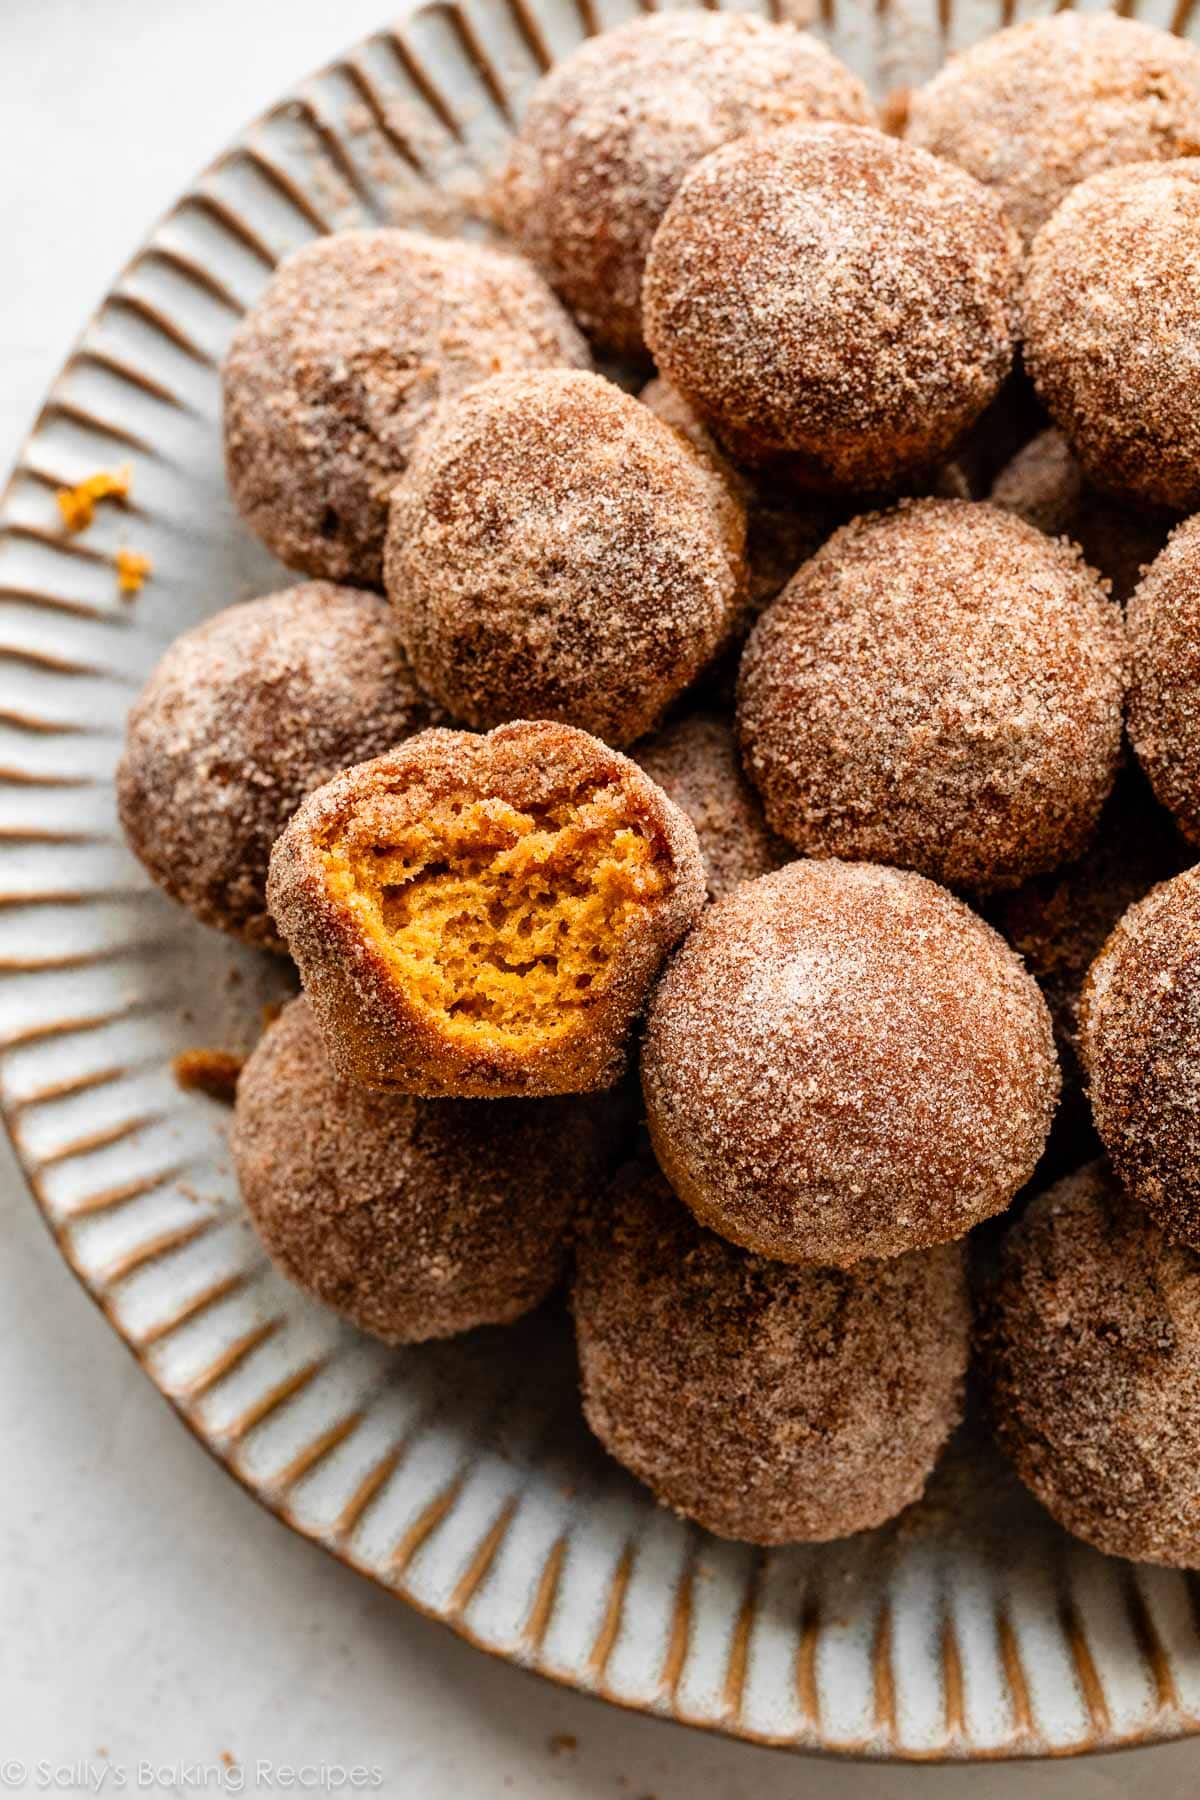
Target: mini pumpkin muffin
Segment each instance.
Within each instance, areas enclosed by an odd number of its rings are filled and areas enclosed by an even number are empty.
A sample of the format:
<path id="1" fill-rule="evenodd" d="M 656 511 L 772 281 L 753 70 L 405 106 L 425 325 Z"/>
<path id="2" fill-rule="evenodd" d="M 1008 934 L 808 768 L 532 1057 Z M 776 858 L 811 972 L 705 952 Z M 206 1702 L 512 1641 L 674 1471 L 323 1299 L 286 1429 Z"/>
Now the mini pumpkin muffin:
<path id="1" fill-rule="evenodd" d="M 363 1330 L 391 1344 L 413 1343 L 512 1320 L 540 1304 L 564 1273 L 569 1223 L 605 1176 L 607 1124 L 605 1104 L 580 1100 L 496 1101 L 431 1100 L 373 1092 L 336 1076 L 307 1002 L 301 997 L 288 1005 L 248 1059 L 239 1081 L 231 1144 L 243 1198 L 264 1248 L 285 1275 Z"/>
<path id="2" fill-rule="evenodd" d="M 1105 1163 L 1093 1163 L 1037 1197 L 1003 1244 L 999 1276 L 979 1331 L 995 1433 L 1025 1483 L 1060 1524 L 1107 1555 L 1178 1567 L 1200 1566 L 1200 1257 L 1171 1243 L 1138 1205 L 1123 1194 Z"/>
<path id="3" fill-rule="evenodd" d="M 260 946 L 283 949 L 264 896 L 272 845 L 306 794 L 346 766 L 379 753 L 443 719 L 445 714 L 418 689 L 400 647 L 385 600 L 371 593 L 315 581 L 225 609 L 177 639 L 158 664 L 130 713 L 116 783 L 120 818 L 128 843 L 157 884 L 206 923 Z"/>
<path id="4" fill-rule="evenodd" d="M 1087 1073 L 1095 1126 L 1124 1188 L 1173 1238 L 1200 1250 L 1200 866 L 1162 883 L 1126 912 L 1093 965 L 1084 988 L 1080 1016 L 1080 1048 Z"/>
<path id="5" fill-rule="evenodd" d="M 1130 742 L 1159 800 L 1167 807 L 1190 844 L 1200 844 L 1200 716 L 1196 703 L 1200 672 L 1200 515 L 1178 527 L 1163 550 L 1146 570 L 1127 611 L 1132 666 L 1127 720 Z"/>
<path id="6" fill-rule="evenodd" d="M 552 723 L 513 722 L 483 737 L 438 729 L 340 775 L 309 798 L 274 848 L 269 901 L 296 962 L 334 1067 L 347 1079 L 416 1094 L 492 1097 L 580 1092 L 612 1086 L 624 1069 L 628 1033 L 663 958 L 704 906 L 704 870 L 692 823 L 634 764 L 584 733 Z"/>
<path id="7" fill-rule="evenodd" d="M 743 881 L 764 874 L 792 858 L 788 847 L 770 833 L 755 794 L 743 774 L 733 733 L 725 719 L 714 713 L 700 712 L 681 717 L 634 747 L 632 758 L 691 820 L 695 828 L 707 874 L 708 895 L 715 900 Z"/>
<path id="8" fill-rule="evenodd" d="M 460 720 L 481 728 L 515 717 L 556 719 L 623 746 L 654 726 L 670 702 L 705 668 L 736 626 L 744 590 L 744 510 L 724 472 L 612 383 L 592 374 L 558 371 L 494 379 L 471 390 L 439 416 L 393 498 L 385 578 L 403 642 L 421 683 Z"/>
<path id="9" fill-rule="evenodd" d="M 1200 51 L 1168 31 L 1115 14 L 1068 10 L 1020 23 L 986 37 L 949 60 L 930 81 L 910 95 L 907 140 L 966 169 L 995 194 L 1027 243 L 1074 185 L 1107 167 L 1152 159 L 1171 159 L 1200 152 Z"/>
<path id="10" fill-rule="evenodd" d="M 1038 987 L 1000 936 L 957 899 L 921 876 L 872 865 L 807 859 L 742 885 L 709 909 L 673 960 L 653 998 L 642 1050 L 643 1089 L 654 1152 L 676 1191 L 702 1222 L 733 1242 L 783 1261 L 839 1267 L 955 1239 L 1005 1207 L 1032 1173 L 1045 1143 L 1060 1088 L 1050 1017 Z"/>
<path id="11" fill-rule="evenodd" d="M 927 499 L 856 519 L 840 530 L 809 560 L 755 627 L 741 664 L 737 723 L 748 773 L 760 792 L 769 824 L 801 852 L 897 864 L 974 892 L 1006 888 L 1082 853 L 1115 776 L 1121 741 L 1126 665 L 1123 618 L 1073 548 L 1051 540 L 1013 515 L 982 503 Z"/>
<path id="12" fill-rule="evenodd" d="M 1108 581 L 1113 598 L 1123 604 L 1129 599 L 1144 570 L 1160 552 L 1170 531 L 1172 516 L 1159 510 L 1124 504 L 1098 492 L 1086 479 L 1064 436 L 1054 428 L 1043 431 L 1021 448 L 998 474 L 989 495 L 992 503 L 1015 513 L 1050 537 L 1064 537 L 1078 545 L 1086 562 Z"/>
<path id="13" fill-rule="evenodd" d="M 417 437 L 440 403 L 473 383 L 501 370 L 591 363 L 584 341 L 539 275 L 521 258 L 480 245 L 396 229 L 347 231 L 318 239 L 287 257 L 233 336 L 223 372 L 225 451 L 230 491 L 245 522 L 284 563 L 304 573 L 379 587 L 389 492 L 404 471 Z"/>
<path id="14" fill-rule="evenodd" d="M 697 162 L 679 188 L 653 240 L 643 285 L 644 329 L 661 374 L 678 389 L 737 462 L 775 469 L 798 490 L 821 493 L 889 492 L 911 485 L 947 460 L 999 390 L 1012 365 L 1018 295 L 1018 240 L 991 195 L 963 171 L 878 132 L 847 124 L 779 129 L 740 139 Z"/>
<path id="15" fill-rule="evenodd" d="M 1142 163 L 1106 170 L 1074 186 L 1036 238 L 1029 255 L 1022 303 L 1025 358 L 1039 395 L 1089 479 L 1101 491 L 1132 502 L 1188 512 L 1200 508 L 1200 408 L 1196 404 L 1196 369 L 1200 356 L 1200 157 Z"/>
<path id="16" fill-rule="evenodd" d="M 585 1415 L 600 1442 L 664 1502 L 718 1535 L 763 1544 L 824 1541 L 881 1524 L 920 1496 L 944 1442 L 961 1416 L 970 1317 L 961 1249 L 952 1245 L 846 1269 L 799 1269 L 743 1251 L 697 1224 L 654 1169 L 629 1167 L 609 1198 L 585 1217 L 577 1246 L 573 1303 Z"/>
<path id="17" fill-rule="evenodd" d="M 799 121 L 831 118 L 872 125 L 876 116 L 864 85 L 818 39 L 789 26 L 741 14 L 688 11 L 643 18 L 590 38 L 545 76 L 533 94 L 496 187 L 495 204 L 503 224 L 560 293 L 591 337 L 611 350 L 628 354 L 642 351 L 641 290 L 644 262 L 655 230 L 685 173 L 698 159 L 732 138 Z"/>

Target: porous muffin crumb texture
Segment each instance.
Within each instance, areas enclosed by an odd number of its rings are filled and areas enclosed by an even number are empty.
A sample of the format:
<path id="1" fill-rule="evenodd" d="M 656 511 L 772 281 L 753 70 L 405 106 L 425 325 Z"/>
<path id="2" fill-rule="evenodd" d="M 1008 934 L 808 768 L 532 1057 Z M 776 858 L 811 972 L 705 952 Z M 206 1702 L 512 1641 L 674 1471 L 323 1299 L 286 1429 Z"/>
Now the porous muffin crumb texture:
<path id="1" fill-rule="evenodd" d="M 564 1273 L 569 1222 L 603 1182 L 613 1121 L 606 1103 L 585 1101 L 455 1101 L 375 1093 L 339 1078 L 330 1065 L 308 1003 L 302 998 L 291 1003 L 256 1047 L 239 1081 L 232 1147 L 242 1192 L 254 1226 L 272 1259 L 291 1280 L 375 1337 L 389 1343 L 411 1343 L 510 1321 L 542 1302 Z"/>
<path id="2" fill-rule="evenodd" d="M 1180 1567 L 1200 1567 L 1200 1258 L 1170 1242 L 1139 1207 L 1125 1196 L 1105 1164 L 1095 1162 L 1037 1198 L 1005 1242 L 999 1278 L 979 1332 L 997 1437 L 1022 1478 L 1060 1524 L 1108 1555 Z"/>
<path id="3" fill-rule="evenodd" d="M 847 125 L 818 125 L 747 137 L 702 159 L 683 182 L 657 232 L 647 264 L 643 293 L 646 335 L 661 373 L 682 393 L 732 456 L 752 466 L 772 465 L 798 489 L 819 492 L 887 492 L 914 480 L 944 462 L 999 389 L 1011 366 L 1017 307 L 1018 241 L 991 195 L 963 171 L 874 131 Z"/>
<path id="4" fill-rule="evenodd" d="M 961 1415 L 969 1314 L 961 1251 L 954 1245 L 846 1270 L 795 1268 L 742 1251 L 696 1223 L 654 1169 L 630 1166 L 606 1203 L 588 1211 L 578 1245 L 573 1300 L 585 1413 L 600 1441 L 665 1503 L 719 1535 L 764 1544 L 828 1540 L 880 1524 L 919 1497 L 944 1442 Z"/>
<path id="5" fill-rule="evenodd" d="M 1053 541 L 1009 513 L 981 503 L 928 499 L 858 518 L 834 534 L 806 564 L 756 626 L 743 657 L 738 690 L 738 730 L 748 768 L 773 829 L 804 853 L 894 863 L 971 891 L 1006 888 L 1082 853 L 1114 779 L 1121 743 L 1126 654 L 1122 615 L 1071 546 Z"/>
<path id="6" fill-rule="evenodd" d="M 493 1095 L 579 1091 L 611 1084 L 622 1070 L 625 1037 L 661 958 L 697 915 L 705 897 L 703 867 L 692 824 L 631 762 L 568 727 L 517 722 L 482 738 L 451 732 L 428 732 L 397 753 L 347 771 L 313 796 L 275 848 L 270 886 L 276 908 L 337 1068 L 354 1079 L 416 1093 Z"/>
<path id="7" fill-rule="evenodd" d="M 1200 866 L 1161 884 L 1123 916 L 1088 975 L 1081 1004 L 1081 1045 L 1096 1127 L 1124 1187 L 1171 1236 L 1200 1250 Z"/>
<path id="8" fill-rule="evenodd" d="M 1172 159 L 1200 152 L 1200 54 L 1195 45 L 1149 24 L 1117 15 L 1066 10 L 991 34 L 949 60 L 930 81 L 911 95 L 906 134 L 909 141 L 963 167 L 994 193 L 1028 243 L 1074 185 L 1107 167 L 1135 162 Z"/>
<path id="9" fill-rule="evenodd" d="M 1195 372 L 1200 353 L 1200 157 L 1171 162 L 1144 163 L 1107 170 L 1074 187 L 1038 235 L 1029 254 L 1022 304 L 1025 358 L 1040 397 L 1091 482 L 1102 491 L 1130 501 L 1187 512 L 1200 508 L 1200 409 L 1196 404 Z"/>
<path id="10" fill-rule="evenodd" d="M 642 352 L 641 289 L 645 259 L 655 230 L 686 171 L 701 157 L 734 138 L 800 121 L 830 119 L 873 125 L 876 115 L 864 85 L 817 39 L 786 25 L 743 14 L 687 11 L 642 18 L 589 39 L 548 74 L 533 93 L 495 188 L 495 205 L 502 222 L 570 306 L 585 330 L 599 343 L 624 355 Z"/>
<path id="11" fill-rule="evenodd" d="M 1034 1169 L 1049 1130 L 1060 1087 L 1050 1017 L 1038 987 L 1000 936 L 952 895 L 921 877 L 890 868 L 813 859 L 800 861 L 741 886 L 710 908 L 679 950 L 653 997 L 642 1051 L 643 1089 L 654 1152 L 676 1191 L 706 1225 L 735 1242 L 783 1261 L 840 1266 L 954 1239 L 1006 1206 Z"/>

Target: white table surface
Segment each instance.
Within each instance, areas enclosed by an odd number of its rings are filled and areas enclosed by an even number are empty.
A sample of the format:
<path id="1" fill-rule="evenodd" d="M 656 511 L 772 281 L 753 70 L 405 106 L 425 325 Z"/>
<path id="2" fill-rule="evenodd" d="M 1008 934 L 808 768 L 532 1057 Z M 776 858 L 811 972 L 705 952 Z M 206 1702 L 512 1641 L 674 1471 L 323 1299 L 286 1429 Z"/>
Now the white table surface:
<path id="1" fill-rule="evenodd" d="M 576 1797 L 617 1800 L 957 1800 L 1194 1798 L 1200 1788 L 1200 1743 L 1075 1764 L 967 1769 L 858 1767 L 751 1749 L 609 1709 L 515 1671 L 473 1650 L 295 1538 L 257 1507 L 184 1432 L 60 1263 L 4 1146 L 0 1170 L 0 1790 L 188 1793 L 318 1791 L 337 1765 L 378 1770 L 374 1791 L 411 1800 Z M 0 0 L 0 241 L 9 245 L 0 282 L 0 460 L 8 463 L 71 338 L 150 222 L 248 116 L 382 18 L 375 0 Z M 305 1788 L 287 1787 L 279 1765 L 304 1766 Z"/>

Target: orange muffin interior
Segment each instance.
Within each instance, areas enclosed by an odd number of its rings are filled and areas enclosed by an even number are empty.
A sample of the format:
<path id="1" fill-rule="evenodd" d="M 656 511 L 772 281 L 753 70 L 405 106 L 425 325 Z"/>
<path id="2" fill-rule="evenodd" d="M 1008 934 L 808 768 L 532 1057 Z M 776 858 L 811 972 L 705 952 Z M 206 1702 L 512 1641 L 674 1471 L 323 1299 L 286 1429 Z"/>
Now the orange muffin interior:
<path id="1" fill-rule="evenodd" d="M 464 795 L 441 800 L 418 818 L 410 817 L 401 797 L 382 795 L 364 803 L 323 851 L 331 894 L 352 913 L 382 956 L 406 999 L 455 1041 L 519 1052 L 567 1034 L 604 992 L 617 958 L 640 912 L 663 895 L 669 877 L 648 826 L 634 815 L 619 786 L 604 786 L 543 807 L 521 808 L 501 799 Z"/>

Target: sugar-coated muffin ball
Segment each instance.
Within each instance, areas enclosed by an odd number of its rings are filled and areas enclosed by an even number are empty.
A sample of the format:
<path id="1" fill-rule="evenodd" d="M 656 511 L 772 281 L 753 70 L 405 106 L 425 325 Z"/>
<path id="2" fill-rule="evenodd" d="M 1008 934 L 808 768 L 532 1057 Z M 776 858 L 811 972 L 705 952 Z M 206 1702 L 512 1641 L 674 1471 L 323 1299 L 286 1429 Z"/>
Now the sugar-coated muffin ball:
<path id="1" fill-rule="evenodd" d="M 991 195 L 960 170 L 874 131 L 845 124 L 786 129 L 739 140 L 701 160 L 685 179 L 656 233 L 647 264 L 643 293 L 646 335 L 661 372 L 689 401 L 732 455 L 750 465 L 776 465 L 799 489 L 820 492 L 887 490 L 906 483 L 943 462 L 998 390 L 1011 366 L 1017 299 L 1017 239 Z"/>
<path id="2" fill-rule="evenodd" d="M 762 1544 L 829 1540 L 881 1524 L 920 1496 L 944 1442 L 961 1417 L 969 1318 L 961 1249 L 949 1245 L 847 1270 L 795 1268 L 739 1249 L 695 1222 L 656 1170 L 633 1166 L 622 1172 L 609 1199 L 585 1218 L 577 1249 L 573 1302 L 585 1416 L 604 1447 L 667 1504 L 721 1536 Z"/>
<path id="3" fill-rule="evenodd" d="M 794 573 L 847 516 L 848 502 L 827 497 L 797 494 L 760 473 L 757 479 L 746 470 L 737 470 L 725 460 L 711 433 L 689 402 L 665 380 L 657 376 L 642 389 L 639 399 L 658 417 L 684 435 L 701 455 L 718 462 L 744 503 L 746 518 L 745 546 L 747 621 L 774 599 Z"/>
<path id="4" fill-rule="evenodd" d="M 1159 885 L 1122 917 L 1090 971 L 1082 998 L 1080 1047 L 1088 1075 L 1094 1122 L 1123 1186 L 1171 1236 L 1200 1250 L 1200 867 L 1194 867 Z"/>
<path id="5" fill-rule="evenodd" d="M 531 99 L 493 196 L 501 221 L 599 344 L 626 354 L 642 351 L 641 289 L 644 264 L 653 235 L 685 173 L 704 155 L 745 134 L 804 121 L 837 120 L 872 125 L 875 111 L 862 83 L 817 39 L 788 26 L 745 15 L 690 11 L 642 18 L 592 38 L 545 76 Z"/>
<path id="6" fill-rule="evenodd" d="M 1144 569 L 1162 549 L 1170 529 L 1171 515 L 1119 502 L 1093 488 L 1060 431 L 1050 428 L 1040 433 L 1017 452 L 996 477 L 990 496 L 993 503 L 1019 515 L 1051 537 L 1066 537 L 1079 547 L 1086 561 L 1108 581 L 1113 598 L 1124 604 L 1136 586 Z"/>
<path id="7" fill-rule="evenodd" d="M 740 882 L 761 876 L 791 859 L 789 849 L 769 831 L 756 795 L 743 774 L 732 730 L 722 715 L 699 712 L 682 717 L 633 747 L 633 760 L 693 822 L 705 865 L 709 898 L 720 898 Z"/>
<path id="8" fill-rule="evenodd" d="M 1191 843 L 1200 845 L 1200 712 L 1195 701 L 1200 687 L 1200 515 L 1180 526 L 1145 574 L 1129 606 L 1128 621 L 1131 661 L 1128 725 L 1131 744 L 1157 795 Z"/>
<path id="9" fill-rule="evenodd" d="M 392 501 L 385 576 L 403 643 L 421 683 L 464 723 L 485 728 L 514 717 L 547 718 L 575 725 L 620 746 L 652 729 L 668 705 L 707 665 L 735 627 L 743 597 L 744 510 L 720 471 L 622 389 L 594 374 L 558 371 L 496 378 L 467 392 L 426 435 Z"/>
<path id="10" fill-rule="evenodd" d="M 1031 240 L 1073 186 L 1103 169 L 1122 164 L 1175 158 L 1200 152 L 1200 51 L 1171 33 L 1113 13 L 1064 12 L 1020 23 L 987 37 L 951 59 L 910 98 L 907 139 L 964 168 L 993 191 L 1026 241 Z"/>
<path id="11" fill-rule="evenodd" d="M 1089 1120 L 1079 1059 L 1079 1006 L 1087 972 L 1122 915 L 1155 885 L 1180 871 L 1184 850 L 1167 814 L 1156 805 L 1140 772 L 1131 764 L 1120 772 L 1093 839 L 1079 859 L 993 899 L 987 915 L 1022 958 L 1039 983 L 1050 1007 L 1064 1080 L 1064 1112 L 1069 1098 L 1072 1119 L 1057 1124 L 1070 1123 L 1076 1142 Z"/>
<path id="12" fill-rule="evenodd" d="M 1126 661 L 1122 617 L 1073 548 L 1050 539 L 1012 514 L 986 504 L 926 499 L 860 518 L 832 535 L 756 625 L 743 659 L 739 682 L 738 726 L 749 775 L 759 789 L 770 826 L 803 853 L 892 863 L 979 892 L 1014 885 L 1081 853 L 1111 787 L 1120 750 Z"/>
<path id="13" fill-rule="evenodd" d="M 372 1092 L 335 1075 L 308 1004 L 302 997 L 289 1004 L 252 1053 L 239 1079 L 231 1147 L 243 1197 L 262 1244 L 285 1275 L 366 1332 L 391 1344 L 419 1342 L 514 1319 L 541 1303 L 564 1273 L 568 1225 L 605 1176 L 605 1118 L 593 1102 L 432 1100 Z"/>
<path id="14" fill-rule="evenodd" d="M 485 1098 L 593 1091 L 612 1086 L 624 1072 L 629 1034 L 665 957 L 705 905 L 705 869 L 691 821 L 632 761 L 578 730 L 548 722 L 515 721 L 486 735 L 432 729 L 391 753 L 345 771 L 308 798 L 274 848 L 268 892 L 271 909 L 293 955 L 335 1068 L 348 1079 L 407 1093 Z"/>
<path id="15" fill-rule="evenodd" d="M 539 275 L 522 258 L 471 243 L 394 229 L 348 231 L 316 240 L 286 259 L 234 335 L 223 372 L 226 465 L 232 497 L 245 522 L 284 563 L 305 573 L 379 587 L 389 492 L 406 467 L 417 437 L 441 402 L 494 372 L 590 363 L 584 340 Z"/>
<path id="16" fill-rule="evenodd" d="M 981 1333 L 995 1432 L 1024 1482 L 1061 1525 L 1106 1554 L 1170 1566 L 1200 1567 L 1200 1257 L 1170 1242 L 1140 1207 L 1123 1194 L 1105 1163 L 1094 1163 L 1068 1177 L 1035 1200 L 1003 1245 L 1000 1271 Z"/>
<path id="17" fill-rule="evenodd" d="M 918 875 L 875 865 L 803 860 L 741 886 L 709 909 L 683 944 L 654 995 L 643 1047 L 643 1088 L 654 1151 L 676 1191 L 703 1223 L 736 1243 L 784 1261 L 843 1266 L 955 1239 L 1005 1206 L 1032 1172 L 1046 1139 L 1060 1087 L 1050 1017 L 1038 987 L 1000 936 L 951 894 Z"/>
<path id="18" fill-rule="evenodd" d="M 1196 368 L 1200 360 L 1200 159 L 1137 164 L 1101 172 L 1072 190 L 1036 238 L 1029 257 L 1022 305 L 1026 362 L 1042 400 L 1094 486 L 1119 498 L 1186 511 L 1200 509 L 1200 408 L 1196 403 Z"/>
<path id="19" fill-rule="evenodd" d="M 315 581 L 228 608 L 176 639 L 155 669 L 129 715 L 116 781 L 120 819 L 129 845 L 158 885 L 203 921 L 260 946 L 283 948 L 264 896 L 272 845 L 306 795 L 347 765 L 372 757 L 445 717 L 421 692 L 402 654 L 386 601 L 370 593 Z"/>

